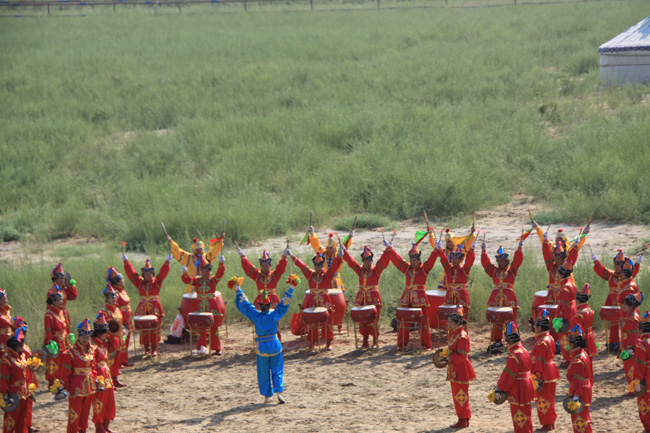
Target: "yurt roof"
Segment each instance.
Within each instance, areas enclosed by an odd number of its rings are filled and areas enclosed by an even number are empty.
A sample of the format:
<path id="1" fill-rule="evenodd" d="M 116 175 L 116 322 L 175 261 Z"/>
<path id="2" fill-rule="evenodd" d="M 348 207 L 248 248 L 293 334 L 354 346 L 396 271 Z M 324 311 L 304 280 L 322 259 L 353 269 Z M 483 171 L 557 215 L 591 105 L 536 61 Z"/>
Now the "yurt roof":
<path id="1" fill-rule="evenodd" d="M 638 23 L 609 41 L 600 46 L 598 50 L 599 53 L 606 53 L 632 51 L 650 51 L 650 17 L 647 18 Z"/>

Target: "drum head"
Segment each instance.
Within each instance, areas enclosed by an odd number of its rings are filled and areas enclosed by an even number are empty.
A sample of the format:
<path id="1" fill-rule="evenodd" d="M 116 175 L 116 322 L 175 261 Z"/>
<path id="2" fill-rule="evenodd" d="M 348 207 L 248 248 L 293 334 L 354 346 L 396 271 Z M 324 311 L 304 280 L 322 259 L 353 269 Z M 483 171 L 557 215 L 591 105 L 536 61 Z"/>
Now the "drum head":
<path id="1" fill-rule="evenodd" d="M 188 293 L 184 293 L 182 297 L 186 299 L 188 299 L 192 300 L 197 299 L 197 293 L 194 291 Z"/>
<path id="2" fill-rule="evenodd" d="M 327 311 L 327 309 L 323 307 L 311 307 L 303 310 L 303 312 L 308 313 L 306 314 L 315 313 L 321 313 L 325 311 Z"/>
<path id="3" fill-rule="evenodd" d="M 55 401 L 59 401 L 64 399 L 68 397 L 70 395 L 68 391 L 61 387 L 57 392 L 54 397 Z"/>
<path id="4" fill-rule="evenodd" d="M 11 412 L 15 411 L 18 407 L 20 402 L 20 400 L 17 394 L 15 393 L 9 393 L 6 398 L 5 401 L 5 405 L 2 409 L 6 412 Z"/>
<path id="5" fill-rule="evenodd" d="M 441 348 L 435 351 L 433 355 L 433 361 L 434 365 L 438 368 L 445 368 L 448 364 L 450 359 L 446 357 L 442 357 L 441 354 L 443 349 Z"/>
<path id="6" fill-rule="evenodd" d="M 642 380 L 639 385 L 640 389 L 639 391 L 634 390 L 635 396 L 639 397 L 643 397 L 645 394 L 647 389 L 645 380 Z"/>
<path id="7" fill-rule="evenodd" d="M 578 398 L 578 400 L 581 404 L 580 408 L 574 411 L 571 411 L 568 407 L 568 403 L 572 401 L 574 397 L 568 396 L 564 398 L 562 405 L 566 412 L 570 414 L 579 414 L 583 411 L 584 407 L 584 404 L 580 398 Z"/>
<path id="8" fill-rule="evenodd" d="M 497 405 L 500 405 L 504 403 L 507 399 L 508 395 L 507 392 L 501 391 L 497 394 L 495 401 L 493 402 Z"/>
<path id="9" fill-rule="evenodd" d="M 67 286 L 69 285 L 71 280 L 72 280 L 71 275 L 70 276 L 69 272 L 65 272 L 64 275 L 64 285 Z"/>

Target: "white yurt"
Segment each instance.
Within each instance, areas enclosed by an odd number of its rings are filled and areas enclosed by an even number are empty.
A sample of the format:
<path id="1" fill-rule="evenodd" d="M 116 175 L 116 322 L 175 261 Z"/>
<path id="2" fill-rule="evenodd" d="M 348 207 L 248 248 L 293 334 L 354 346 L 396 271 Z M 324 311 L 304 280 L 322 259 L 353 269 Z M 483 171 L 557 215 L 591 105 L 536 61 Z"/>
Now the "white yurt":
<path id="1" fill-rule="evenodd" d="M 606 83 L 614 83 L 622 85 L 629 83 L 639 83 L 650 84 L 650 16 L 599 47 L 598 52 L 600 56 L 600 79 Z"/>

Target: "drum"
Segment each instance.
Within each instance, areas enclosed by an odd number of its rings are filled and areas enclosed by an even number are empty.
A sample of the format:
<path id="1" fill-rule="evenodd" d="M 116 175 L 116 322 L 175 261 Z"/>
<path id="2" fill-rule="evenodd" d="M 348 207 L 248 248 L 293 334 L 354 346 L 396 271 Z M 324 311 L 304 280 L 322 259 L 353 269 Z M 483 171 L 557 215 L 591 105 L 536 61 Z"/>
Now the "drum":
<path id="1" fill-rule="evenodd" d="M 345 299 L 343 291 L 338 289 L 328 289 L 328 294 L 330 298 L 333 310 L 333 325 L 343 324 L 345 320 L 345 316 L 347 309 L 347 303 Z M 305 291 L 303 301 L 303 305 L 312 305 L 307 302 L 313 297 L 309 289 Z"/>
<path id="2" fill-rule="evenodd" d="M 441 305 L 438 309 L 437 317 L 439 321 L 439 325 L 442 326 L 447 326 L 447 322 L 450 314 L 455 310 L 456 306 L 454 305 Z"/>
<path id="3" fill-rule="evenodd" d="M 375 305 L 368 305 L 362 306 L 353 307 L 350 312 L 351 318 L 354 322 L 360 323 L 365 322 L 374 322 L 377 317 L 377 309 Z"/>
<path id="4" fill-rule="evenodd" d="M 620 306 L 602 306 L 600 312 L 600 317 L 603 321 L 614 322 L 618 322 L 620 319 Z"/>
<path id="5" fill-rule="evenodd" d="M 329 317 L 329 313 L 327 309 L 323 307 L 313 307 L 302 310 L 302 317 L 304 322 L 308 324 L 321 324 L 326 323 Z"/>
<path id="6" fill-rule="evenodd" d="M 430 306 L 427 310 L 429 325 L 431 329 L 437 329 L 444 328 L 445 325 L 439 324 L 438 315 L 437 315 L 439 306 L 443 305 L 445 300 L 446 292 L 445 290 L 427 290 L 426 293 L 427 299 Z"/>
<path id="7" fill-rule="evenodd" d="M 195 291 L 183 294 L 181 305 L 181 312 L 186 324 L 188 321 L 188 317 L 189 313 L 196 312 L 199 310 L 199 302 L 197 294 Z M 222 315 L 218 316 L 214 316 L 214 320 L 216 320 L 217 326 L 222 326 L 224 322 L 226 312 L 225 303 L 220 292 L 216 290 L 214 297 L 217 304 L 217 309 Z"/>
<path id="8" fill-rule="evenodd" d="M 486 311 L 486 318 L 488 322 L 496 324 L 502 324 L 514 320 L 514 313 L 512 308 L 508 307 L 489 307 Z"/>
<path id="9" fill-rule="evenodd" d="M 398 322 L 415 323 L 420 323 L 422 319 L 423 314 L 421 308 L 407 308 L 399 307 L 396 311 L 396 317 Z"/>
<path id="10" fill-rule="evenodd" d="M 539 291 L 535 292 L 533 301 L 531 306 L 531 310 L 532 316 L 535 320 L 537 317 L 537 312 L 539 305 L 545 305 L 548 294 L 548 290 L 541 290 L 543 291 Z"/>
<path id="11" fill-rule="evenodd" d="M 158 321 L 156 315 L 145 315 L 143 316 L 134 316 L 133 321 L 134 319 L 134 325 L 136 329 L 141 330 L 150 330 L 158 328 Z"/>
<path id="12" fill-rule="evenodd" d="M 545 309 L 549 312 L 549 320 L 552 321 L 556 316 L 559 309 L 558 305 L 554 305 L 545 304 L 538 306 L 538 311 L 541 311 L 540 312 Z"/>
<path id="13" fill-rule="evenodd" d="M 187 323 L 194 329 L 206 329 L 212 327 L 215 321 L 215 318 L 212 313 L 206 312 L 192 312 L 187 314 Z"/>
<path id="14" fill-rule="evenodd" d="M 215 316 L 214 318 L 216 322 L 217 326 L 222 326 L 224 322 L 226 314 L 226 308 L 225 303 L 221 294 L 219 291 L 215 291 L 214 296 L 218 307 L 217 310 L 223 314 L 219 316 Z"/>

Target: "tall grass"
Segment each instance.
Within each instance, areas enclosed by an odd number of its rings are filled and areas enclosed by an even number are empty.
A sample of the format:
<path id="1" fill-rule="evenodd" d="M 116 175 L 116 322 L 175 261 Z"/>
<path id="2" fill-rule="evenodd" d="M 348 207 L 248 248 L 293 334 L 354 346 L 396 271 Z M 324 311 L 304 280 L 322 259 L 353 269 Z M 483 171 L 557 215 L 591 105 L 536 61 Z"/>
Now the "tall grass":
<path id="1" fill-rule="evenodd" d="M 646 169 L 649 129 L 646 87 L 604 88 L 599 85 L 596 47 L 646 16 L 645 3 L 629 0 L 518 7 L 464 9 L 446 8 L 326 14 L 218 14 L 219 8 L 194 8 L 188 13 L 153 14 L 146 8 L 95 9 L 85 18 L 38 17 L 4 21 L 0 31 L 0 101 L 0 236 L 9 241 L 31 233 L 36 239 L 47 240 L 76 235 L 126 242 L 137 250 L 164 241 L 157 225 L 162 219 L 175 238 L 217 234 L 222 219 L 227 218 L 229 235 L 243 243 L 305 226 L 307 212 L 314 211 L 314 225 L 324 225 L 341 216 L 365 213 L 392 219 L 410 218 L 426 209 L 432 217 L 454 217 L 508 201 L 512 193 L 522 192 L 544 199 L 556 208 L 556 218 L 581 221 L 592 211 L 597 219 L 649 222 L 650 199 Z"/>

